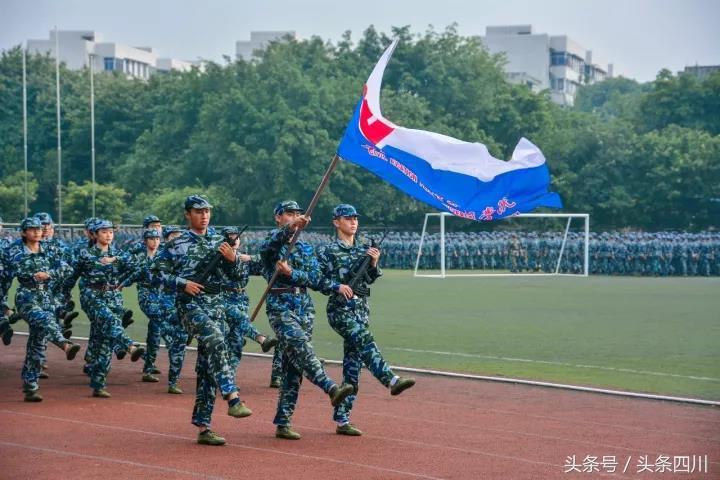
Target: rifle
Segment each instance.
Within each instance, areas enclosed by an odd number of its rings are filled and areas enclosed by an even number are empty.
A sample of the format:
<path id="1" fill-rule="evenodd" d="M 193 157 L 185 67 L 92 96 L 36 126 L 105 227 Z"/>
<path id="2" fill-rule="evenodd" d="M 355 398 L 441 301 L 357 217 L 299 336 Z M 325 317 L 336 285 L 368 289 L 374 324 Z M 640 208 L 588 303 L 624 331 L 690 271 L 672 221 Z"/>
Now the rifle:
<path id="1" fill-rule="evenodd" d="M 352 290 L 354 295 L 361 298 L 369 297 L 370 293 L 370 289 L 367 284 L 372 280 L 368 272 L 373 258 L 366 254 L 355 261 L 348 272 L 343 279 L 342 283 L 348 285 Z M 379 248 L 387 236 L 389 230 L 386 228 L 380 241 L 376 244 L 375 239 L 371 239 L 371 248 Z M 336 295 L 338 300 L 343 303 L 350 301 L 343 295 L 338 292 Z"/>
<path id="2" fill-rule="evenodd" d="M 219 251 L 215 252 L 205 268 L 200 271 L 200 273 L 192 277 L 188 278 L 188 280 L 198 283 L 204 286 L 203 292 L 210 294 L 218 294 L 222 292 L 221 286 L 217 284 L 205 284 L 209 278 L 216 270 L 220 262 L 223 258 L 222 254 Z M 248 227 L 246 224 L 239 232 L 236 239 L 232 240 L 229 235 L 235 235 L 229 232 L 224 235 L 224 241 L 232 246 L 240 237 Z"/>

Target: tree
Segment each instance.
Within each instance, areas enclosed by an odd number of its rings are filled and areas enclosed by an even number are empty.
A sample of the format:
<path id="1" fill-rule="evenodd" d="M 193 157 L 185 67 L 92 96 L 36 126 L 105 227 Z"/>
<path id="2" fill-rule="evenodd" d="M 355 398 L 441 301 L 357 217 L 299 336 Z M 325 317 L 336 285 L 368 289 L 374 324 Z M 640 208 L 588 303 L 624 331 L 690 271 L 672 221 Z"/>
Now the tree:
<path id="1" fill-rule="evenodd" d="M 5 222 L 18 222 L 24 218 L 24 205 L 25 187 L 24 189 L 25 176 L 23 170 L 0 178 L 0 204 L 2 207 L 0 214 Z M 27 181 L 28 201 L 28 205 L 35 201 L 38 183 L 30 173 Z M 28 215 L 32 214 L 31 210 Z"/>
<path id="2" fill-rule="evenodd" d="M 82 223 L 84 219 L 92 215 L 92 182 L 86 182 L 80 184 L 70 181 L 63 191 L 63 222 L 68 223 Z M 123 221 L 127 206 L 128 193 L 124 189 L 108 184 L 97 184 L 96 189 L 96 216 L 118 222 Z"/>

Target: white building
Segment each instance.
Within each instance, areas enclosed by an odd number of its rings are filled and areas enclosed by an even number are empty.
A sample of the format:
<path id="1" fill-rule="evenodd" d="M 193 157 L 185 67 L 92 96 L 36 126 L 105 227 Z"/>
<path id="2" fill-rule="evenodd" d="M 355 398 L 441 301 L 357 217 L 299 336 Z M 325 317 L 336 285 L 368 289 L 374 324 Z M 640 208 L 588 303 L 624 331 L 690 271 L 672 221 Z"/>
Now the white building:
<path id="1" fill-rule="evenodd" d="M 298 39 L 295 31 L 252 31 L 249 41 L 236 41 L 236 58 L 248 61 L 253 58 L 255 50 L 263 50 L 273 41 L 278 41 L 288 36 L 294 39 Z"/>
<path id="2" fill-rule="evenodd" d="M 192 67 L 192 63 L 174 59 L 166 58 L 159 59 L 155 51 L 150 47 L 135 47 L 109 42 L 104 42 L 101 34 L 94 31 L 57 31 L 60 61 L 65 63 L 69 69 L 81 69 L 89 66 L 91 57 L 95 71 L 119 71 L 130 77 L 142 79 L 147 79 L 157 71 L 164 71 L 175 70 L 186 71 Z M 48 54 L 55 58 L 56 46 L 56 31 L 52 30 L 48 40 L 28 40 L 27 47 L 29 53 Z"/>
<path id="3" fill-rule="evenodd" d="M 486 28 L 486 35 L 480 39 L 491 53 L 504 53 L 507 61 L 505 69 L 508 80 L 514 83 L 521 83 L 527 85 L 535 92 L 549 88 L 553 102 L 570 107 L 574 102 L 577 86 L 584 84 L 591 84 L 612 76 L 612 66 L 587 49 L 565 35 L 553 36 L 546 34 L 533 34 L 531 25 L 514 25 L 510 26 L 490 26 Z"/>

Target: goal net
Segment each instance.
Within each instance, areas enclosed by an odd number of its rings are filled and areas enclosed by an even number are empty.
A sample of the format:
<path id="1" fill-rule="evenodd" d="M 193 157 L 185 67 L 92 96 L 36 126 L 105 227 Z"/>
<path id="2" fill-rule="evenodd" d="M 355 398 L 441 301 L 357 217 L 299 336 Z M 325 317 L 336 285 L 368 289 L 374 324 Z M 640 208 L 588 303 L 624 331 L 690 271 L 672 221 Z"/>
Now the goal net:
<path id="1" fill-rule="evenodd" d="M 414 263 L 414 276 L 441 278 L 452 276 L 539 276 L 548 275 L 589 276 L 589 214 L 565 213 L 561 214 L 547 213 L 520 214 L 493 222 L 474 222 L 445 213 L 426 213 Z"/>

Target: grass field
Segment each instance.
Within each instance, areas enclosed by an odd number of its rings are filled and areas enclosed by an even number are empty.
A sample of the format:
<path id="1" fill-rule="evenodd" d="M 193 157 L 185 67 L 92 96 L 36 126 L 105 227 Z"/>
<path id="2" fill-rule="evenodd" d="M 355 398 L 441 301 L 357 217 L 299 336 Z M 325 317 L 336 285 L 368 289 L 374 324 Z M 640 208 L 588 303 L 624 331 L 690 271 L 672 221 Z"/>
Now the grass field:
<path id="1" fill-rule="evenodd" d="M 472 278 L 414 279 L 409 271 L 387 271 L 372 289 L 371 323 L 376 339 L 388 360 L 395 365 L 521 378 L 720 400 L 720 278 L 549 277 L 535 278 Z M 314 294 L 318 313 L 315 324 L 314 344 L 319 355 L 329 359 L 342 359 L 342 341 L 327 325 L 324 298 Z M 136 340 L 144 341 L 143 316 L 137 305 L 135 287 L 125 290 L 126 305 L 135 311 L 136 323 L 127 330 Z M 251 303 L 259 298 L 265 283 L 255 276 L 250 284 Z M 83 313 L 75 322 L 74 335 L 85 335 L 89 326 Z M 257 322 L 260 329 L 269 333 L 270 329 L 263 312 Z M 260 351 L 255 344 L 248 344 L 249 351 Z"/>

